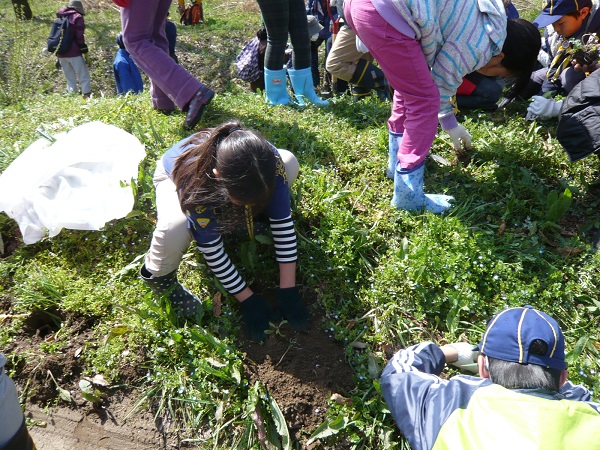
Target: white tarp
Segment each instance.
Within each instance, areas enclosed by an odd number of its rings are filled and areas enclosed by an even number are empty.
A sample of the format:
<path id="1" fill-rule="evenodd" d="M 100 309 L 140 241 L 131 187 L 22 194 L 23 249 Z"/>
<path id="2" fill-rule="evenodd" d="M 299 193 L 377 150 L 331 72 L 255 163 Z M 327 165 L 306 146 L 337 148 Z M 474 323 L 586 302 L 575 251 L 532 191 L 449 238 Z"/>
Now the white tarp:
<path id="1" fill-rule="evenodd" d="M 83 230 L 99 230 L 110 220 L 125 217 L 131 210 L 134 203 L 131 181 L 137 177 L 139 164 L 145 156 L 144 147 L 136 137 L 117 127 L 94 121 L 74 128 L 68 132 L 55 135 L 56 141 L 52 143 L 45 139 L 39 139 L 22 152 L 0 176 L 0 210 L 18 222 L 25 243 L 30 244 L 38 241 L 47 235 L 56 236 L 63 228 Z"/>

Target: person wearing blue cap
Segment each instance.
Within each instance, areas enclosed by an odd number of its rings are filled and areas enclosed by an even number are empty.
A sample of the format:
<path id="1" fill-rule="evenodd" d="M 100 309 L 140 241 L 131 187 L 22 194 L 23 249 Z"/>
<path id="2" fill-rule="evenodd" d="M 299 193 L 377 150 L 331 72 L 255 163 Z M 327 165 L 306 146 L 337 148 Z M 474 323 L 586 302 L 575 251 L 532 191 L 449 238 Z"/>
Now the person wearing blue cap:
<path id="1" fill-rule="evenodd" d="M 597 14 L 600 4 L 597 0 L 547 0 L 540 14 L 533 22 L 537 27 L 544 30 L 542 49 L 538 57 L 538 61 L 543 67 L 533 72 L 526 93 L 521 96 L 525 99 L 532 97 L 533 101 L 528 110 L 528 118 L 535 119 L 547 119 L 558 116 L 561 106 L 561 102 L 556 102 L 547 96 L 566 95 L 580 82 L 586 77 L 585 72 L 576 70 L 572 65 L 571 40 L 576 40 L 586 43 L 600 32 L 600 14 Z"/>
<path id="2" fill-rule="evenodd" d="M 476 347 L 464 342 L 438 346 L 428 341 L 402 350 L 395 354 L 383 372 L 381 382 L 382 393 L 394 419 L 413 450 L 430 449 L 577 449 L 600 450 L 600 403 L 593 402 L 589 391 L 568 381 L 564 337 L 558 323 L 550 316 L 530 306 L 507 308 L 494 316 L 489 322 L 480 343 Z M 459 375 L 444 380 L 439 377 L 447 363 L 481 376 Z"/>

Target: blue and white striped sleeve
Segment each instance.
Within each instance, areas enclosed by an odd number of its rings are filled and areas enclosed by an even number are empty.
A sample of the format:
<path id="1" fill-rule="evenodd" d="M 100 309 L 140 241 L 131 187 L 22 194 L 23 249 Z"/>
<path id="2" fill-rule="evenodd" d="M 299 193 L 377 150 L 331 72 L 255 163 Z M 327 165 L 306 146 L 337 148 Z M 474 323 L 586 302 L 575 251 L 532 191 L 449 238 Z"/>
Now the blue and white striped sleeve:
<path id="1" fill-rule="evenodd" d="M 239 274 L 232 262 L 230 258 L 224 250 L 222 236 L 217 239 L 207 243 L 198 243 L 197 248 L 202 253 L 209 268 L 214 274 L 228 292 L 233 295 L 237 294 L 242 291 L 248 286 Z"/>
<path id="2" fill-rule="evenodd" d="M 273 237 L 276 255 L 276 260 L 280 263 L 291 263 L 297 261 L 297 239 L 293 221 L 290 214 L 286 218 L 280 219 L 276 219 L 270 218 L 270 225 Z"/>

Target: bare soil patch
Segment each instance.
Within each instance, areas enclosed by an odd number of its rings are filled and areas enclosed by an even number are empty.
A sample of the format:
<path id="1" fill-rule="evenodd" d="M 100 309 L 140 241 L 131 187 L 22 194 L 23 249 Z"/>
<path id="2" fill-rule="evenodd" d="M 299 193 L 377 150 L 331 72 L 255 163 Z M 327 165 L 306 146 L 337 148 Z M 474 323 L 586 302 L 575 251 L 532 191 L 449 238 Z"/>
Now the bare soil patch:
<path id="1" fill-rule="evenodd" d="M 39 450 L 86 449 L 106 450 L 200 448 L 182 442 L 166 423 L 154 418 L 153 411 L 147 410 L 130 415 L 141 393 L 134 387 L 144 374 L 132 367 L 124 367 L 119 375 L 120 388 L 104 390 L 106 397 L 102 402 L 93 404 L 82 398 L 78 385 L 83 369 L 83 362 L 78 355 L 86 342 L 94 339 L 92 331 L 96 318 L 60 317 L 72 338 L 68 346 L 60 353 L 49 355 L 40 350 L 40 346 L 51 341 L 58 330 L 47 314 L 33 312 L 27 320 L 19 337 L 2 352 L 40 355 L 16 369 L 17 374 L 13 378 L 21 392 L 26 391 L 28 399 L 24 409 L 31 422 L 30 431 Z M 286 419 L 292 439 L 303 448 L 311 433 L 325 420 L 329 400 L 333 393 L 348 397 L 354 386 L 352 370 L 345 360 L 344 348 L 323 331 L 323 319 L 320 311 L 313 311 L 312 327 L 308 332 L 297 332 L 285 324 L 261 344 L 253 343 L 240 334 L 240 346 L 244 353 L 244 371 L 251 384 L 259 380 L 277 402 Z M 64 389 L 70 392 L 72 400 L 70 405 L 58 400 L 59 395 L 52 377 Z M 10 298 L 6 296 L 0 300 L 0 309 L 10 310 Z"/>

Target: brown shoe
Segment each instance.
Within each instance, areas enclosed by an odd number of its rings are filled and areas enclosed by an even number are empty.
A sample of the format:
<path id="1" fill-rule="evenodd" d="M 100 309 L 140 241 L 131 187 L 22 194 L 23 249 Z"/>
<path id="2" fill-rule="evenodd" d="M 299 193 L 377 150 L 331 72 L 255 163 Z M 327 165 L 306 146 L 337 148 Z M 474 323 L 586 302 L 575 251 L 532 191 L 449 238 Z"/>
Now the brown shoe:
<path id="1" fill-rule="evenodd" d="M 203 113 L 204 107 L 210 103 L 216 93 L 205 86 L 202 86 L 188 104 L 186 118 L 183 125 L 186 129 L 193 129 L 199 121 Z"/>

